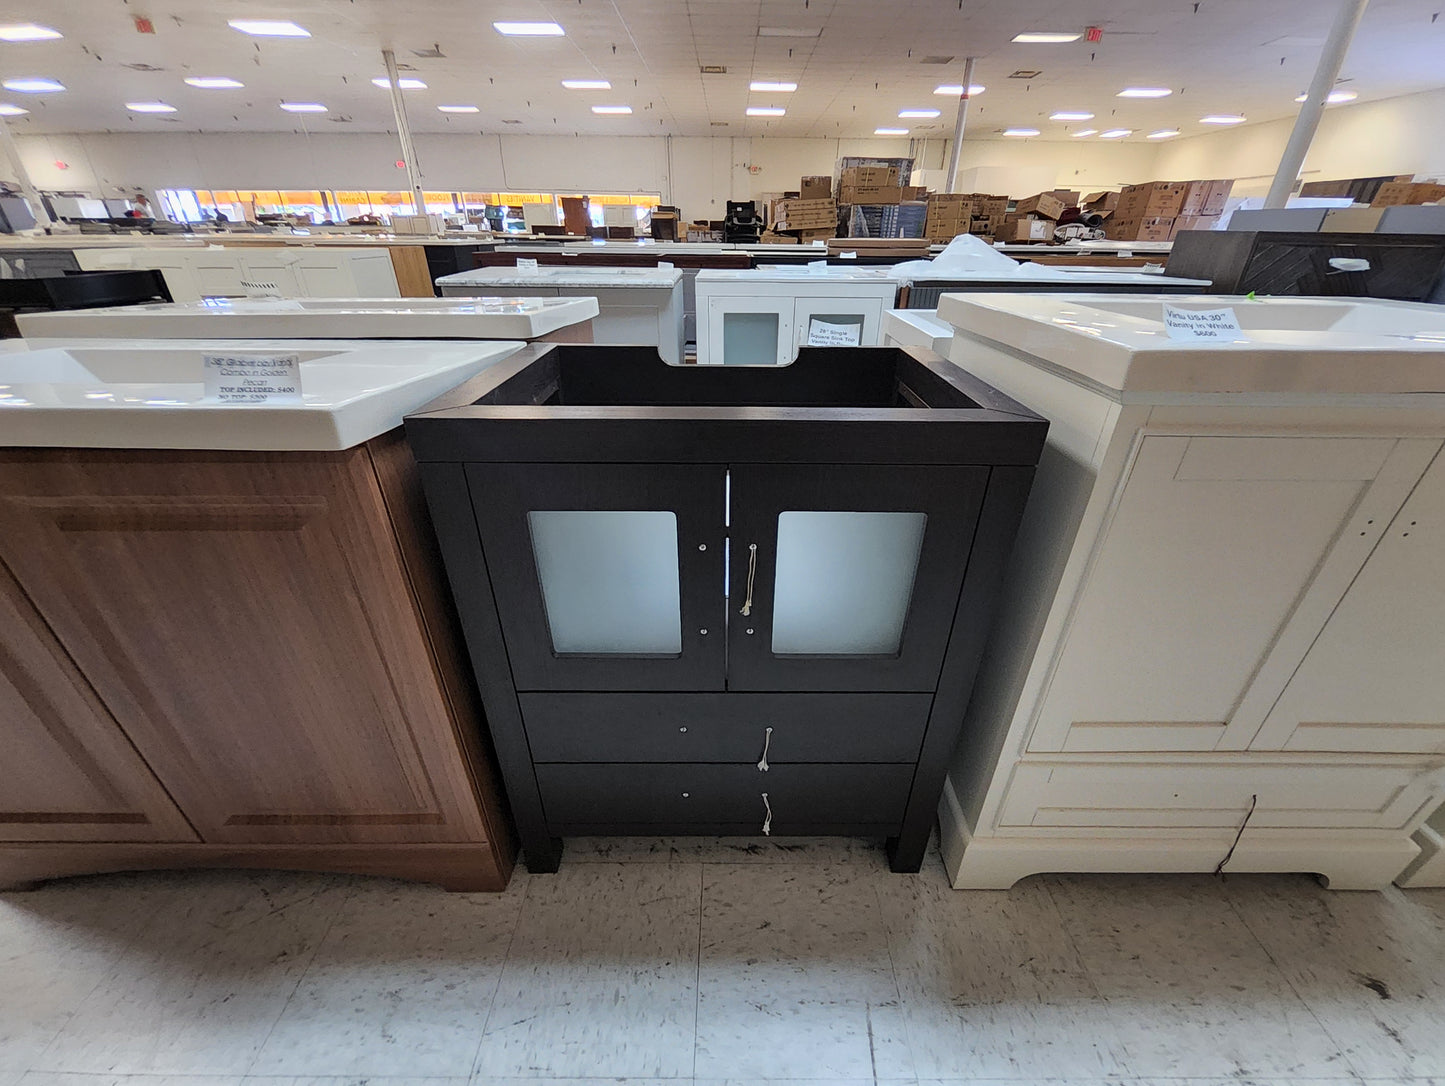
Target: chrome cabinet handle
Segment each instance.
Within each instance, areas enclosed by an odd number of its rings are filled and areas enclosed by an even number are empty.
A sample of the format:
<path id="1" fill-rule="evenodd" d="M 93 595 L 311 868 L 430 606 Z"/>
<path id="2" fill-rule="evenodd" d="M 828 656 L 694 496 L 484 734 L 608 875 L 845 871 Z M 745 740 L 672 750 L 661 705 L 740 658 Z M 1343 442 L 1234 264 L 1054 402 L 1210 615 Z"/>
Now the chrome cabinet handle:
<path id="1" fill-rule="evenodd" d="M 749 544 L 749 562 L 746 586 L 746 594 L 744 603 L 740 611 L 740 615 L 747 616 L 751 613 L 757 561 L 757 544 Z"/>
<path id="2" fill-rule="evenodd" d="M 762 827 L 762 833 L 769 836 L 771 832 L 771 823 L 773 815 L 769 801 L 769 794 L 765 792 L 760 794 L 764 804 L 766 814 Z"/>
<path id="3" fill-rule="evenodd" d="M 758 770 L 762 772 L 768 772 L 770 767 L 768 761 L 768 755 L 773 728 L 768 726 L 765 730 L 765 742 L 761 758 L 757 764 Z"/>

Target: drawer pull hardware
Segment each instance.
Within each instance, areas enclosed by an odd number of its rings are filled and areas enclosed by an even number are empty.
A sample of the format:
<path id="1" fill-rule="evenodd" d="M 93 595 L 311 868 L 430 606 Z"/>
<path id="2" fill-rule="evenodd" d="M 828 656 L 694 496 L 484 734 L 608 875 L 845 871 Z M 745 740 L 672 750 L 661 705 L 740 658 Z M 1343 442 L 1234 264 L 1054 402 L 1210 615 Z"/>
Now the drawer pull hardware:
<path id="1" fill-rule="evenodd" d="M 762 833 L 769 836 L 771 832 L 772 813 L 769 801 L 769 793 L 761 793 L 766 813 L 762 826 Z"/>
<path id="2" fill-rule="evenodd" d="M 739 613 L 743 616 L 747 616 L 751 613 L 757 561 L 757 544 L 749 544 L 749 561 L 746 585 L 746 594 L 744 603 Z"/>
<path id="3" fill-rule="evenodd" d="M 765 740 L 764 747 L 761 758 L 757 764 L 758 770 L 762 772 L 769 772 L 768 755 L 773 728 L 768 726 L 765 730 Z"/>

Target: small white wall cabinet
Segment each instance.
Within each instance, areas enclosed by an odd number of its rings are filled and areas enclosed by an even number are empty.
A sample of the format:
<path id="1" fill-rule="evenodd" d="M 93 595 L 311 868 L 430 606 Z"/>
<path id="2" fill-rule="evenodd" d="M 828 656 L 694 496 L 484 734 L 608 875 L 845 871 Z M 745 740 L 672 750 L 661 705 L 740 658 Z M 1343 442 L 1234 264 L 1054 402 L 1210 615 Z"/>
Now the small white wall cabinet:
<path id="1" fill-rule="evenodd" d="M 208 298 L 274 296 L 286 298 L 323 297 L 401 297 L 389 252 L 383 249 L 277 247 L 104 248 L 76 250 L 76 257 L 82 269 L 153 268 L 161 270 L 175 302 L 194 302 Z"/>
<path id="2" fill-rule="evenodd" d="M 885 269 L 763 269 L 747 270 L 703 269 L 697 276 L 698 364 L 785 365 L 795 360 L 802 346 L 879 346 L 883 313 L 894 304 L 898 286 Z"/>

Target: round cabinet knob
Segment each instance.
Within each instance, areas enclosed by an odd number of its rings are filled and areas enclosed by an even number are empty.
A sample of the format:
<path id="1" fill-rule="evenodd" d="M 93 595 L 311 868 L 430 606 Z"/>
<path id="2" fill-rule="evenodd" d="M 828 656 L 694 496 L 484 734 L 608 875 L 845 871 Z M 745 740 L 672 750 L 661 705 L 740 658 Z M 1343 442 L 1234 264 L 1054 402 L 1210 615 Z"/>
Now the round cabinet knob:
<path id="1" fill-rule="evenodd" d="M 682 795 L 682 798 L 690 798 L 690 793 L 688 792 L 684 792 L 680 794 Z"/>
<path id="2" fill-rule="evenodd" d="M 687 733 L 689 729 L 685 726 L 681 726 L 679 729 L 679 733 Z"/>

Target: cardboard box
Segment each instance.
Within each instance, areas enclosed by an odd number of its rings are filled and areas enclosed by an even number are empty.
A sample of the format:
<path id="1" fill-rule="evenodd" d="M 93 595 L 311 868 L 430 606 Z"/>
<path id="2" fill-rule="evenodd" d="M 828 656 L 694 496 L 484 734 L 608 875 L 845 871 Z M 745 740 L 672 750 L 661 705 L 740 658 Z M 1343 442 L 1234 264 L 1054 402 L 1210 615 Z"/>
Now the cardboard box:
<path id="1" fill-rule="evenodd" d="M 1208 215 L 1204 216 L 1181 216 L 1175 219 L 1170 234 L 1170 240 L 1175 239 L 1182 232 L 1192 230 L 1208 230 L 1213 229 L 1220 219 L 1217 215 Z M 1137 238 L 1133 240 L 1145 240 Z"/>
<path id="2" fill-rule="evenodd" d="M 1344 232 L 1373 233 L 1377 230 L 1386 208 L 1382 207 L 1352 207 L 1327 209 L 1321 228 L 1321 232 Z"/>
<path id="3" fill-rule="evenodd" d="M 981 194 L 973 194 L 973 199 L 975 215 L 979 217 L 996 217 L 1000 219 L 1007 213 L 1009 201 L 1008 196 L 997 196 Z"/>
<path id="4" fill-rule="evenodd" d="M 903 188 L 897 185 L 845 184 L 840 187 L 839 196 L 839 203 L 849 205 L 880 205 L 901 203 L 903 199 Z"/>
<path id="5" fill-rule="evenodd" d="M 1196 217 L 1222 214 L 1233 186 L 1233 180 L 1202 180 L 1187 182 L 1187 189 L 1179 212 L 1181 216 Z"/>
<path id="6" fill-rule="evenodd" d="M 1080 200 L 1080 192 L 1076 190 L 1069 190 L 1058 189 L 1052 190 L 1050 194 L 1057 198 L 1067 207 L 1074 207 L 1079 206 Z"/>
<path id="7" fill-rule="evenodd" d="M 801 199 L 781 199 L 773 202 L 771 227 L 774 231 L 835 229 L 837 221 L 837 206 L 832 199 L 805 200 Z"/>
<path id="8" fill-rule="evenodd" d="M 806 176 L 801 179 L 800 190 L 800 198 L 807 200 L 830 199 L 834 196 L 831 176 Z"/>
<path id="9" fill-rule="evenodd" d="M 1034 216 L 1044 219 L 1055 221 L 1061 217 L 1067 205 L 1062 200 L 1050 193 L 1042 193 L 1035 196 L 1019 201 L 1015 210 L 1015 216 Z"/>
<path id="10" fill-rule="evenodd" d="M 867 167 L 851 167 L 842 171 L 840 178 L 840 186 L 871 187 L 895 186 L 900 184 L 900 176 L 897 167 L 865 166 Z"/>
<path id="11" fill-rule="evenodd" d="M 1122 190 L 1114 215 L 1142 219 L 1165 218 L 1173 219 L 1180 214 L 1188 188 L 1188 183 L 1155 181 L 1139 185 L 1127 186 Z"/>
<path id="12" fill-rule="evenodd" d="M 929 196 L 926 186 L 902 186 L 902 200 L 906 202 L 909 201 L 925 201 Z"/>
<path id="13" fill-rule="evenodd" d="M 1371 202 L 1372 207 L 1405 206 L 1435 203 L 1445 199 L 1445 184 L 1388 182 L 1381 185 L 1375 197 Z"/>
<path id="14" fill-rule="evenodd" d="M 1330 181 L 1319 181 L 1304 183 L 1300 191 L 1300 196 L 1315 198 L 1341 198 L 1350 196 L 1353 183 L 1350 179 Z"/>
<path id="15" fill-rule="evenodd" d="M 1001 236 L 1009 242 L 1049 242 L 1053 240 L 1056 224 L 1048 219 L 1025 217 L 1016 219 Z"/>
<path id="16" fill-rule="evenodd" d="M 1170 217 L 1124 218 L 1116 214 L 1106 224 L 1106 236 L 1109 240 L 1124 241 L 1169 241 L 1174 231 L 1175 219 Z"/>

